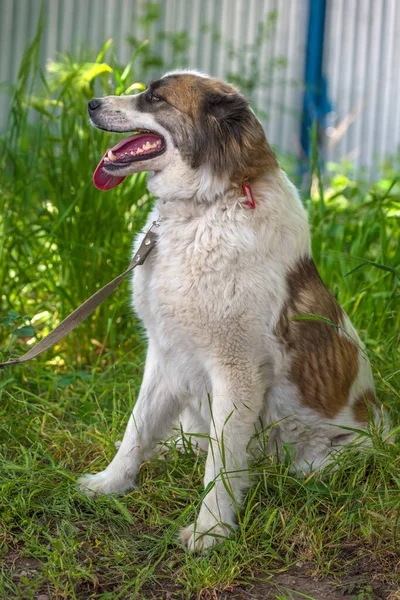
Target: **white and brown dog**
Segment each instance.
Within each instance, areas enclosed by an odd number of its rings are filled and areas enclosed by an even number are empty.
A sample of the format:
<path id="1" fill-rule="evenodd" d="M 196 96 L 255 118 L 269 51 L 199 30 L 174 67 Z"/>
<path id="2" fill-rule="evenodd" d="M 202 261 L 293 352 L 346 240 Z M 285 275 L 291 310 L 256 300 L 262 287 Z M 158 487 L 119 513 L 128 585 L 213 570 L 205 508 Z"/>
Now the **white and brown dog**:
<path id="1" fill-rule="evenodd" d="M 134 487 L 141 463 L 152 454 L 158 442 L 169 437 L 179 420 L 185 433 L 202 435 L 198 445 L 204 445 L 204 436 L 209 436 L 204 485 L 208 489 L 196 522 L 181 532 L 181 540 L 192 550 L 202 550 L 214 544 L 234 527 L 236 507 L 247 484 L 247 448 L 254 433 L 268 427 L 270 452 L 282 452 L 290 443 L 298 473 L 326 465 L 332 451 L 353 439 L 356 434 L 350 428 L 365 427 L 371 414 L 379 418 L 371 369 L 349 319 L 322 282 L 311 256 L 309 225 L 297 191 L 280 168 L 260 123 L 244 98 L 233 86 L 195 72 L 174 72 L 150 84 L 146 91 L 134 96 L 98 98 L 89 102 L 90 119 L 96 127 L 112 132 L 136 132 L 106 153 L 96 170 L 93 182 L 101 189 L 109 189 L 122 182 L 126 175 L 151 170 L 147 187 L 158 199 L 147 223 L 160 218 L 156 247 L 134 275 L 134 308 L 147 329 L 148 349 L 142 385 L 122 442 L 111 464 L 102 472 L 80 478 L 81 486 L 95 493 L 122 493 Z M 319 320 L 297 320 L 292 317 L 309 314 L 324 317 Z M 138 234 L 136 248 L 144 235 Z"/>

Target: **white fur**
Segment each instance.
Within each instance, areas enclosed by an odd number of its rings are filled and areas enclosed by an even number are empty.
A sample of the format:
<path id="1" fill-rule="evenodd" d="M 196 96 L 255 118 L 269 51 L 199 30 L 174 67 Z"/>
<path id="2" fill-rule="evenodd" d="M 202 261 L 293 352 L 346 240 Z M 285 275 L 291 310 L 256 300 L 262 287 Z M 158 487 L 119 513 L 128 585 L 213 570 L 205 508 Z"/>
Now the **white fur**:
<path id="1" fill-rule="evenodd" d="M 287 296 L 286 274 L 298 259 L 310 253 L 310 238 L 306 214 L 294 187 L 278 168 L 253 187 L 257 209 L 250 210 L 236 188 L 223 178 L 217 180 L 204 170 L 195 171 L 185 164 L 177 150 L 168 147 L 166 166 L 149 178 L 149 190 L 159 198 L 146 226 L 160 215 L 157 246 L 134 275 L 134 308 L 146 327 L 149 343 L 142 386 L 121 444 L 113 460 L 103 472 L 81 478 L 81 485 L 91 491 L 101 493 L 124 492 L 134 486 L 140 463 L 151 455 L 157 443 L 170 435 L 181 414 L 183 427 L 189 434 L 209 433 L 209 445 L 203 486 L 210 488 L 202 504 L 196 522 L 181 533 L 181 540 L 192 550 L 203 550 L 228 534 L 234 526 L 237 505 L 247 484 L 247 444 L 261 423 L 270 427 L 270 450 L 282 453 L 284 444 L 293 444 L 298 472 L 323 465 L 342 431 L 333 425 L 357 426 L 349 408 L 330 422 L 300 402 L 298 393 L 288 379 L 288 359 L 274 331 Z M 371 379 L 364 364 L 354 391 Z M 145 117 L 137 126 L 155 128 Z M 138 234 L 135 249 L 144 235 Z"/>

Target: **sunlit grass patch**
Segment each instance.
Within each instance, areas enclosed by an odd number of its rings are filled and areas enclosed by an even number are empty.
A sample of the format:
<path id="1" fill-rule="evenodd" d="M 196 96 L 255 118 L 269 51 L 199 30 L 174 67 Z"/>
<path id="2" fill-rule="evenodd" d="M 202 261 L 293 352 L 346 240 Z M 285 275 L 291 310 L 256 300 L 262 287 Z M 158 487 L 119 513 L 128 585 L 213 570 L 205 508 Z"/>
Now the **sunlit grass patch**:
<path id="1" fill-rule="evenodd" d="M 400 457 L 398 444 L 374 436 L 372 447 L 344 448 L 336 467 L 301 479 L 294 477 L 288 467 L 266 457 L 253 461 L 250 465 L 252 484 L 238 513 L 239 527 L 232 537 L 206 556 L 194 557 L 177 544 L 178 530 L 192 521 L 199 508 L 202 495 L 204 454 L 189 450 L 182 454 L 172 441 L 161 455 L 141 466 L 139 488 L 122 497 L 114 496 L 88 499 L 75 488 L 76 476 L 84 471 L 103 468 L 115 452 L 114 442 L 119 438 L 130 407 L 128 387 L 116 382 L 127 375 L 115 368 L 91 392 L 89 383 L 70 385 L 68 407 L 64 406 L 62 398 L 49 393 L 22 398 L 21 390 L 13 391 L 2 404 L 1 421 L 2 458 L 1 467 L 1 543 L 4 597 L 24 597 L 38 590 L 73 598 L 107 598 L 108 593 L 119 599 L 141 592 L 143 598 L 160 597 L 161 590 L 175 591 L 178 597 L 195 597 L 206 590 L 229 590 L 256 577 L 265 579 L 294 565 L 303 564 L 315 577 L 336 576 L 340 582 L 355 561 L 370 554 L 381 569 L 381 585 L 392 589 L 398 578 L 396 572 L 399 525 L 400 481 Z M 35 573 L 26 578 L 14 579 L 24 559 L 35 560 Z"/>

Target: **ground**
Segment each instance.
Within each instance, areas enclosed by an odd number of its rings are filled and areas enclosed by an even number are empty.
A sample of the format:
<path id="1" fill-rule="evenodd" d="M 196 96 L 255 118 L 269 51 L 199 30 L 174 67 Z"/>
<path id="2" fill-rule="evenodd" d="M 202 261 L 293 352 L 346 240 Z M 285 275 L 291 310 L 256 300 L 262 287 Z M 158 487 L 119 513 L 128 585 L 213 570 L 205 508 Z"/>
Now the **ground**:
<path id="1" fill-rule="evenodd" d="M 3 387 L 0 415 L 1 428 L 0 513 L 0 598 L 40 599 L 149 599 L 312 598 L 317 600 L 345 598 L 395 598 L 400 586 L 400 555 L 398 551 L 400 446 L 372 432 L 372 448 L 347 448 L 336 469 L 301 480 L 291 476 L 288 465 L 280 465 L 270 456 L 251 463 L 252 486 L 238 511 L 239 527 L 234 536 L 203 557 L 190 555 L 177 543 L 178 530 L 192 521 L 201 502 L 204 456 L 189 448 L 183 453 L 172 440 L 157 457 L 141 466 L 139 488 L 124 496 L 88 498 L 76 489 L 76 479 L 81 472 L 100 470 L 112 456 L 140 384 L 145 344 L 141 343 L 123 360 L 101 366 L 86 378 L 71 371 L 69 378 L 60 379 L 52 370 L 25 367 L 23 382 L 9 373 L 6 393 Z"/>

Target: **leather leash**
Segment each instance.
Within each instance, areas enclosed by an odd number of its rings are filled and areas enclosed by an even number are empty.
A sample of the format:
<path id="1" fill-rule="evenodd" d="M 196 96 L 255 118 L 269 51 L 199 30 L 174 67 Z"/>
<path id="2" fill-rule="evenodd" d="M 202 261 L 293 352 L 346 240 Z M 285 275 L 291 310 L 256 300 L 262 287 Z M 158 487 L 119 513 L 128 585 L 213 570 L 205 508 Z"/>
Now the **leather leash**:
<path id="1" fill-rule="evenodd" d="M 125 271 L 95 293 L 68 316 L 53 330 L 45 337 L 36 344 L 27 352 L 20 357 L 0 363 L 0 369 L 26 362 L 40 355 L 65 337 L 81 323 L 107 298 L 112 294 L 126 276 L 135 268 L 139 265 L 143 265 L 147 257 L 155 246 L 157 236 L 153 229 L 159 226 L 159 220 L 153 222 L 151 226 L 145 235 L 138 250 L 133 257 L 131 263 Z"/>

